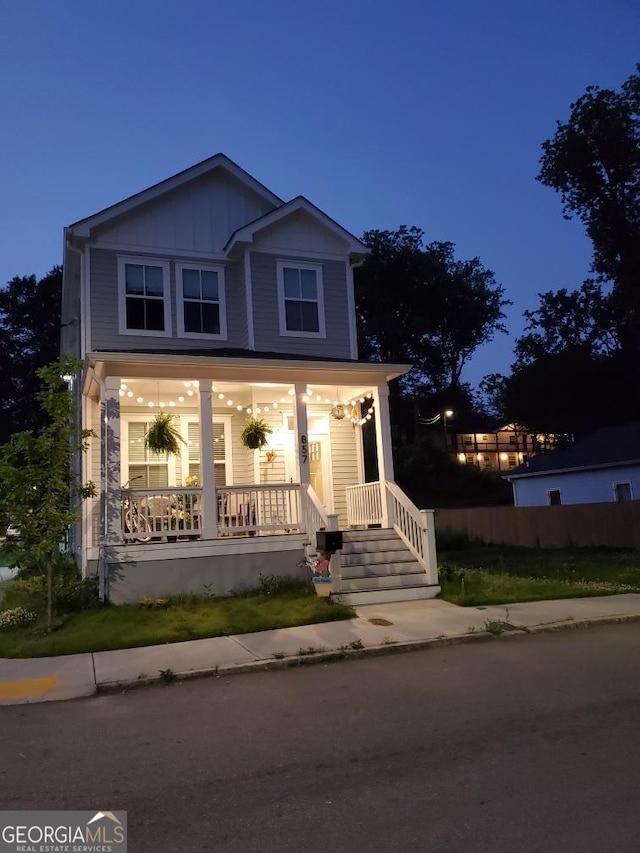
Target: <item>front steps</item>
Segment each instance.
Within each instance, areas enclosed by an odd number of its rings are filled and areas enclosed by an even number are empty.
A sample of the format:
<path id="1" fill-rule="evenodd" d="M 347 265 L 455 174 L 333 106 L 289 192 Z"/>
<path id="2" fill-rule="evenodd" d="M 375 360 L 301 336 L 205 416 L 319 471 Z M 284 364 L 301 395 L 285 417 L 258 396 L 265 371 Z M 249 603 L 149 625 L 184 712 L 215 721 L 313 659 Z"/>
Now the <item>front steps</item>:
<path id="1" fill-rule="evenodd" d="M 429 584 L 424 570 L 393 529 L 364 529 L 345 532 L 343 536 L 344 546 L 339 554 L 340 564 L 340 578 L 334 577 L 333 594 L 339 594 L 345 603 L 355 605 L 382 603 L 434 598 L 440 593 L 440 586 Z"/>

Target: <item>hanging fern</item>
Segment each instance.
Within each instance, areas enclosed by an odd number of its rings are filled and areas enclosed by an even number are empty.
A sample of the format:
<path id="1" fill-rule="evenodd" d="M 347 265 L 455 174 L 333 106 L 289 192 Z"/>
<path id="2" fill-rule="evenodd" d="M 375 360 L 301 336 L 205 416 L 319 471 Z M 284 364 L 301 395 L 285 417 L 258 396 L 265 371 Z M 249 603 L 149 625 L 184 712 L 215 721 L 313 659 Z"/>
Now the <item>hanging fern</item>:
<path id="1" fill-rule="evenodd" d="M 260 450 L 268 444 L 268 434 L 272 434 L 272 430 L 269 426 L 266 421 L 255 417 L 250 417 L 247 421 L 241 434 L 241 440 L 244 446 L 252 450 Z"/>
<path id="2" fill-rule="evenodd" d="M 187 444 L 174 423 L 174 416 L 170 413 L 165 413 L 159 412 L 150 424 L 145 437 L 145 446 L 153 453 L 158 454 L 177 455 L 181 452 L 179 442 Z"/>

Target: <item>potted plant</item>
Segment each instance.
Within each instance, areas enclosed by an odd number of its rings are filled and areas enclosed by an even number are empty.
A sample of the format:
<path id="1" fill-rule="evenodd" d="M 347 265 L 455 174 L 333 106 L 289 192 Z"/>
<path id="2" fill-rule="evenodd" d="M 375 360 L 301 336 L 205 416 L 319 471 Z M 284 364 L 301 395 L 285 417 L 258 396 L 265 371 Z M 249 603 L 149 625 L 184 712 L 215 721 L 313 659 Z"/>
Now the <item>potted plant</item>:
<path id="1" fill-rule="evenodd" d="M 145 446 L 153 453 L 161 455 L 179 455 L 180 450 L 179 443 L 186 443 L 175 424 L 174 423 L 174 414 L 159 412 L 150 424 L 145 437 Z"/>
<path id="2" fill-rule="evenodd" d="M 268 435 L 272 433 L 272 429 L 269 426 L 266 421 L 252 416 L 246 422 L 241 435 L 241 440 L 244 446 L 252 450 L 260 450 L 268 444 Z"/>

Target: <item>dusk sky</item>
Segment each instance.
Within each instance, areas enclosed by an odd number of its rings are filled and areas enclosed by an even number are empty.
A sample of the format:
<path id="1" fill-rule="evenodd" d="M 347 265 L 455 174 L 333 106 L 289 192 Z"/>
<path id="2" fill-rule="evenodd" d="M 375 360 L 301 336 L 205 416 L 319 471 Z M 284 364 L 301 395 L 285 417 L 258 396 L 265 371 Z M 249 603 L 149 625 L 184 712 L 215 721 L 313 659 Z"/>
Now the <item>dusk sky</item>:
<path id="1" fill-rule="evenodd" d="M 515 337 L 522 331 L 522 310 L 535 307 L 538 291 L 579 286 L 589 271 L 590 248 L 580 223 L 562 220 L 560 197 L 535 181 L 542 144 L 589 84 L 618 88 L 640 62 L 640 3 L 636 0 L 484 0 L 394 0 L 328 0 L 313 4 L 299 0 L 236 3 L 211 0 L 0 0 L 0 218 L 0 286 L 16 275 L 42 274 L 61 260 L 63 227 L 221 151 L 286 200 L 301 193 L 359 237 L 368 228 L 393 229 L 402 224 L 421 226 L 428 240 L 452 240 L 461 259 L 476 256 L 495 273 L 513 304 L 508 313 L 509 334 L 478 351 L 464 377 L 475 385 L 485 373 L 509 370 Z"/>

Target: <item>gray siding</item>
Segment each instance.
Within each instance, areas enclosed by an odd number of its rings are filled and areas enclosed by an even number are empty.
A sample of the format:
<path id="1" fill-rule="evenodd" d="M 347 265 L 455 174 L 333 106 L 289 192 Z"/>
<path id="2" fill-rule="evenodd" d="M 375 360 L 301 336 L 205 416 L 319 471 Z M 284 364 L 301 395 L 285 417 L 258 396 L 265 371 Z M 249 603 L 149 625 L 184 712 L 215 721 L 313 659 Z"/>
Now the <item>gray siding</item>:
<path id="1" fill-rule="evenodd" d="M 205 349 L 236 347 L 247 348 L 246 317 L 246 303 L 240 263 L 225 263 L 227 330 L 227 340 L 219 340 L 188 338 L 178 338 L 177 332 L 175 262 L 198 263 L 192 259 L 179 257 L 163 258 L 170 261 L 170 292 L 172 333 L 171 337 L 124 335 L 119 334 L 117 258 L 126 253 L 94 248 L 90 252 L 90 292 L 91 348 L 95 350 L 125 350 L 129 349 L 154 351 L 170 349 L 174 350 Z M 133 259 L 138 253 L 131 253 Z"/>
<path id="2" fill-rule="evenodd" d="M 61 331 L 60 345 L 62 354 L 69 354 L 77 358 L 81 356 L 80 324 L 81 312 L 80 294 L 81 290 L 81 261 L 77 253 L 67 250 L 65 254 L 64 283 L 62 298 Z"/>
<path id="3" fill-rule="evenodd" d="M 314 260 L 252 252 L 251 260 L 255 348 L 259 351 L 285 353 L 350 360 L 350 346 L 346 270 L 345 263 L 341 261 Z M 286 259 L 295 262 L 320 264 L 323 269 L 325 321 L 327 337 L 323 339 L 286 336 L 280 336 L 278 303 L 276 261 Z"/>

